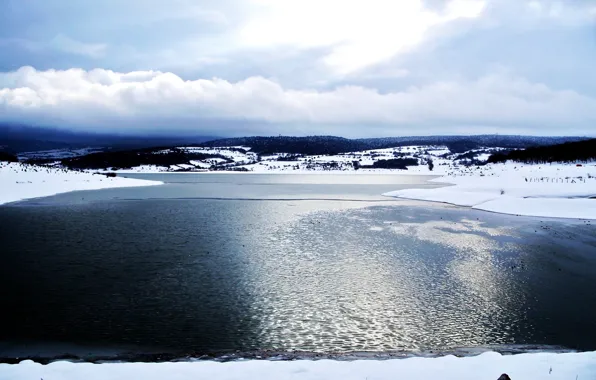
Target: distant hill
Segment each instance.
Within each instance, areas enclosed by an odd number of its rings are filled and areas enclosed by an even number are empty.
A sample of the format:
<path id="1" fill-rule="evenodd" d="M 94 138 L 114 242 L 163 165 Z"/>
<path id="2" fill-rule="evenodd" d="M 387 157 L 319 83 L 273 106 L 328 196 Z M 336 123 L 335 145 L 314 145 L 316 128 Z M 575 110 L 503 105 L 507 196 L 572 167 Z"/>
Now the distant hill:
<path id="1" fill-rule="evenodd" d="M 15 154 L 27 152 L 62 149 L 78 149 L 88 147 L 118 149 L 135 149 L 159 146 L 169 146 L 197 144 L 216 138 L 212 136 L 148 136 L 138 135 L 134 136 L 111 134 L 76 132 L 60 129 L 34 127 L 16 124 L 0 123 L 0 150 Z"/>
<path id="2" fill-rule="evenodd" d="M 250 137 L 232 138 L 213 140 L 199 145 L 207 147 L 236 146 L 250 147 L 255 152 L 263 155 L 267 154 L 280 153 L 314 155 L 318 154 L 325 155 L 354 151 L 365 150 L 370 144 L 356 140 L 333 136 L 314 136 L 302 137 L 282 136 L 262 137 L 259 136 L 255 137 Z"/>
<path id="3" fill-rule="evenodd" d="M 11 154 L 4 152 L 0 151 L 0 162 L 18 162 L 18 158 L 15 156 Z"/>
<path id="4" fill-rule="evenodd" d="M 572 142 L 547 146 L 533 147 L 521 150 L 516 150 L 505 153 L 494 154 L 489 158 L 488 163 L 494 163 L 505 162 L 509 160 L 520 162 L 529 163 L 574 162 L 586 162 L 596 160 L 596 139 Z"/>
<path id="5" fill-rule="evenodd" d="M 62 159 L 60 164 L 70 169 L 100 169 L 111 168 L 115 170 L 120 169 L 126 169 L 143 165 L 166 166 L 181 164 L 186 164 L 192 160 L 201 160 L 217 158 L 228 161 L 225 157 L 215 154 L 194 153 L 174 148 L 170 149 L 152 148 L 144 149 L 124 151 L 110 151 L 94 153 L 79 157 Z"/>
<path id="6" fill-rule="evenodd" d="M 587 139 L 583 137 L 549 137 L 498 135 L 456 136 L 415 136 L 355 139 L 332 136 L 310 136 L 304 137 L 282 136 L 262 136 L 216 139 L 208 136 L 180 136 L 174 135 L 152 136 L 140 135 L 135 136 L 98 133 L 76 132 L 63 129 L 34 127 L 18 124 L 0 123 L 0 150 L 15 154 L 26 152 L 46 151 L 59 149 L 70 150 L 85 148 L 97 148 L 117 150 L 129 150 L 155 147 L 192 146 L 246 146 L 260 154 L 283 153 L 312 155 L 321 154 L 333 154 L 356 151 L 413 145 L 447 145 L 452 152 L 463 152 L 482 147 L 522 148 L 557 144 Z"/>
<path id="7" fill-rule="evenodd" d="M 33 127 L 0 123 L 0 151 L 19 156 L 20 160 L 33 161 L 40 163 L 61 160 L 66 167 L 77 168 L 118 167 L 122 168 L 140 165 L 169 165 L 201 159 L 175 149 L 177 147 L 227 147 L 240 146 L 248 148 L 257 155 L 267 155 L 279 153 L 294 155 L 333 155 L 344 153 L 416 145 L 421 146 L 447 146 L 452 153 L 462 153 L 481 148 L 505 148 L 518 149 L 554 145 L 569 142 L 576 142 L 589 139 L 584 137 L 548 137 L 504 135 L 442 136 L 416 136 L 352 139 L 334 136 L 309 136 L 305 137 L 285 136 L 262 136 L 216 139 L 200 136 L 122 136 L 111 134 L 95 134 L 55 129 Z M 169 154 L 154 157 L 152 151 L 170 149 Z M 80 160 L 75 157 L 85 157 Z"/>
<path id="8" fill-rule="evenodd" d="M 541 162 L 552 159 L 553 151 L 558 152 L 558 148 L 544 144 L 560 141 L 572 141 L 555 147 L 569 147 L 561 151 L 572 156 L 561 155 L 561 159 L 575 160 L 595 154 L 594 140 L 582 140 L 578 137 L 464 136 L 449 136 L 411 137 L 384 139 L 362 139 L 354 140 L 330 136 L 290 137 L 279 136 L 275 137 L 250 137 L 213 140 L 196 146 L 181 146 L 127 150 L 111 150 L 60 159 L 62 166 L 72 169 L 105 169 L 114 170 L 141 167 L 158 167 L 184 171 L 205 170 L 249 170 L 242 165 L 261 165 L 265 162 L 278 161 L 282 165 L 296 167 L 302 159 L 305 168 L 344 169 L 346 161 L 342 154 L 350 152 L 351 156 L 347 166 L 362 168 L 405 169 L 410 166 L 431 164 L 429 153 L 437 158 L 454 160 L 462 164 L 485 164 L 489 154 L 499 150 L 506 153 L 492 156 L 493 163 L 512 158 L 527 159 L 523 154 L 532 154 L 529 159 Z M 56 158 L 28 160 L 37 163 L 56 163 Z M 380 148 L 393 148 L 382 152 Z M 450 150 L 441 149 L 446 145 Z M 507 154 L 509 148 L 514 151 Z"/>
<path id="9" fill-rule="evenodd" d="M 229 146 L 242 146 L 249 147 L 258 154 L 288 153 L 294 154 L 323 155 L 413 145 L 446 145 L 453 153 L 462 153 L 476 148 L 487 147 L 521 148 L 550 145 L 576 141 L 586 140 L 586 137 L 548 137 L 505 135 L 478 135 L 474 136 L 416 136 L 381 138 L 351 139 L 332 136 L 315 136 L 303 137 L 275 136 L 267 137 L 263 136 L 220 139 L 206 142 L 199 145 L 208 147 Z"/>
<path id="10" fill-rule="evenodd" d="M 462 135 L 460 136 L 425 136 L 399 137 L 368 139 L 362 139 L 358 140 L 382 147 L 388 147 L 414 145 L 445 145 L 454 153 L 462 153 L 473 149 L 477 149 L 482 147 L 493 148 L 499 147 L 504 148 L 521 148 L 537 146 L 543 146 L 583 140 L 589 139 L 587 137 L 569 136 L 532 136 L 510 135 Z"/>

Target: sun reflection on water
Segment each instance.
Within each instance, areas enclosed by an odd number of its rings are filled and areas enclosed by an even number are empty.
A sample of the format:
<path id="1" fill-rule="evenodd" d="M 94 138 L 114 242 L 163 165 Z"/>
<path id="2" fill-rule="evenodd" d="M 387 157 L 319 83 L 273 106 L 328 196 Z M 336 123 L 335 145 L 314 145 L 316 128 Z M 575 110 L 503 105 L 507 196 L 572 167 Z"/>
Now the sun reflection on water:
<path id="1" fill-rule="evenodd" d="M 252 289 L 250 313 L 258 321 L 259 340 L 263 346 L 286 350 L 337 351 L 417 350 L 440 347 L 446 348 L 487 344 L 504 344 L 513 342 L 508 328 L 524 315 L 516 307 L 524 296 L 503 273 L 499 254 L 512 246 L 499 242 L 498 237 L 514 237 L 514 231 L 507 228 L 491 228 L 476 220 L 438 221 L 388 220 L 380 225 L 374 208 L 353 210 L 348 213 L 320 212 L 308 214 L 288 224 L 284 224 L 267 239 L 257 243 L 265 245 L 260 252 L 276 252 L 272 256 L 261 257 L 253 262 L 253 272 L 259 277 L 258 286 Z"/>

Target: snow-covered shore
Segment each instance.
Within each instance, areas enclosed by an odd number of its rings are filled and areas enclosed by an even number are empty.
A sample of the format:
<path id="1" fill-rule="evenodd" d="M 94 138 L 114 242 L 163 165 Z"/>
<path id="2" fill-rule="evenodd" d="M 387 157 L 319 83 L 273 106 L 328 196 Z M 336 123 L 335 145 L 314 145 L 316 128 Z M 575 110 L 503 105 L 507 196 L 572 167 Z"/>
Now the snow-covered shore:
<path id="1" fill-rule="evenodd" d="M 445 183 L 445 187 L 429 189 L 409 189 L 390 192 L 383 195 L 391 197 L 448 203 L 487 211 L 517 215 L 582 219 L 596 219 L 596 179 L 596 163 L 577 165 L 573 164 L 531 165 L 510 162 L 503 164 L 489 164 L 481 166 L 467 166 L 440 155 L 431 155 L 436 151 L 427 151 L 435 163 L 434 171 L 425 165 L 410 167 L 408 171 L 380 169 L 342 170 L 317 170 L 304 167 L 288 169 L 284 166 L 269 166 L 263 165 L 252 167 L 250 172 L 224 171 L 208 171 L 208 173 L 299 174 L 332 174 L 359 175 L 370 174 L 413 175 L 443 175 L 430 181 Z M 123 178 L 109 178 L 104 176 L 52 168 L 17 164 L 0 163 L 0 204 L 26 199 L 53 195 L 58 193 L 81 190 L 92 190 L 108 188 L 158 185 L 163 182 Z M 198 172 L 173 171 L 169 168 L 147 166 L 126 170 L 119 170 L 118 173 L 194 173 Z M 443 150 L 436 150 L 437 154 L 444 154 Z"/>
<path id="2" fill-rule="evenodd" d="M 211 175 L 228 174 L 255 175 L 269 174 L 273 175 L 277 174 L 284 175 L 303 175 L 305 174 L 312 175 L 394 175 L 399 176 L 414 175 L 427 175 L 436 177 L 441 176 L 430 173 L 424 173 L 405 170 L 389 169 L 372 169 L 350 170 L 316 170 L 300 169 L 284 171 L 284 170 L 250 171 L 221 170 L 213 171 L 208 170 L 198 171 L 177 171 L 153 169 L 152 167 L 138 167 L 131 169 L 105 170 L 87 170 L 88 173 L 113 173 L 125 175 L 126 174 L 207 174 Z"/>
<path id="3" fill-rule="evenodd" d="M 594 163 L 586 165 L 562 164 L 531 165 L 509 162 L 504 164 L 489 164 L 478 167 L 451 169 L 445 176 L 431 180 L 454 185 L 446 187 L 433 189 L 409 189 L 390 192 L 383 195 L 392 197 L 441 202 L 488 211 L 508 214 L 543 217 L 590 219 L 596 219 L 596 199 L 590 199 L 596 197 L 596 167 Z"/>
<path id="4" fill-rule="evenodd" d="M 334 361 L 329 360 L 311 361 L 258 361 L 254 360 L 222 363 L 216 362 L 120 363 L 101 364 L 58 362 L 42 365 L 28 360 L 14 365 L 0 364 L 0 377 L 4 380 L 46 379 L 59 380 L 99 379 L 106 380 L 127 380 L 132 379 L 155 380 L 167 379 L 178 380 L 212 379 L 231 380 L 251 379 L 268 380 L 288 379 L 301 380 L 393 380 L 397 379 L 486 380 L 497 380 L 502 373 L 506 373 L 514 380 L 581 380 L 596 379 L 596 352 L 578 353 L 540 353 L 513 355 L 506 355 L 490 352 L 478 356 L 461 358 L 450 356 L 435 358 L 416 358 L 384 360 Z"/>
<path id="5" fill-rule="evenodd" d="M 131 179 L 117 177 L 109 178 L 104 175 L 93 174 L 17 163 L 0 162 L 0 204 L 54 195 L 66 192 L 86 190 L 95 190 L 120 187 L 132 187 L 161 185 L 163 182 Z"/>

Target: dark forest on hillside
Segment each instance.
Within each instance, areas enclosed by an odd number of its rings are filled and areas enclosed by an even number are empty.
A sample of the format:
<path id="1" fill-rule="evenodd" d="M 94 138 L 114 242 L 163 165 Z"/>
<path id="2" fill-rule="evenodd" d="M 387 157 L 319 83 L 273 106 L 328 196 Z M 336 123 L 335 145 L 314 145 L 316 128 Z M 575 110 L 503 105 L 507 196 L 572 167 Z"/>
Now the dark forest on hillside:
<path id="1" fill-rule="evenodd" d="M 399 158 L 395 159 L 379 160 L 373 163 L 373 165 L 369 168 L 381 169 L 396 169 L 407 170 L 408 166 L 418 166 L 418 160 L 411 158 Z M 361 166 L 361 168 L 368 168 L 367 166 Z"/>
<path id="2" fill-rule="evenodd" d="M 369 145 L 358 141 L 340 137 L 326 136 L 292 137 L 290 136 L 276 136 L 272 137 L 248 137 L 224 139 L 216 140 L 201 144 L 201 146 L 215 147 L 230 146 L 244 146 L 251 147 L 253 152 L 263 155 L 279 153 L 310 155 L 332 155 L 340 153 L 365 150 L 369 147 Z"/>
<path id="3" fill-rule="evenodd" d="M 15 156 L 11 154 L 4 152 L 0 151 L 0 161 L 13 162 L 18 162 L 18 158 Z"/>
<path id="4" fill-rule="evenodd" d="M 586 138 L 578 137 L 550 137 L 499 135 L 478 135 L 476 136 L 420 136 L 360 139 L 350 139 L 333 136 L 311 136 L 303 137 L 281 136 L 259 136 L 221 139 L 206 142 L 199 145 L 208 147 L 241 146 L 251 147 L 253 152 L 263 155 L 281 153 L 311 155 L 331 155 L 343 153 L 406 146 L 423 146 L 436 145 L 447 146 L 454 153 L 461 153 L 474 149 L 490 147 L 515 148 L 550 145 L 571 141 L 579 141 Z"/>
<path id="5" fill-rule="evenodd" d="M 187 163 L 191 160 L 203 160 L 215 158 L 221 158 L 227 161 L 230 161 L 224 157 L 219 155 L 198 153 L 191 153 L 176 149 L 168 149 L 167 153 L 158 153 L 160 149 L 144 149 L 140 150 L 126 151 L 105 152 L 95 153 L 79 157 L 64 159 L 60 162 L 66 167 L 72 169 L 104 169 L 108 168 L 117 169 L 126 169 L 137 166 L 146 165 L 167 166 Z"/>
<path id="6" fill-rule="evenodd" d="M 571 142 L 556 145 L 537 147 L 533 147 L 521 150 L 516 150 L 505 153 L 500 153 L 494 154 L 489 158 L 488 163 L 494 163 L 505 162 L 509 160 L 518 162 L 531 163 L 572 162 L 586 162 L 596 160 L 596 139 L 586 140 L 587 141 Z"/>
<path id="7" fill-rule="evenodd" d="M 546 150 L 528 150 L 530 155 L 537 155 L 536 162 L 585 160 L 593 158 L 589 141 L 586 146 L 580 142 L 586 138 L 576 137 L 501 136 L 497 135 L 478 135 L 476 136 L 418 136 L 362 139 L 350 139 L 333 136 L 314 136 L 302 137 L 280 136 L 261 136 L 221 139 L 187 146 L 220 147 L 246 147 L 258 155 L 277 154 L 284 153 L 291 157 L 307 155 L 329 155 L 403 146 L 447 146 L 452 153 L 464 153 L 473 149 L 497 147 L 514 149 L 538 147 L 569 142 L 580 145 L 571 145 L 570 154 L 544 154 L 539 152 L 549 152 L 550 147 Z M 63 166 L 72 169 L 125 169 L 142 165 L 168 166 L 182 164 L 188 164 L 190 160 L 203 160 L 211 158 L 222 158 L 230 164 L 231 161 L 214 154 L 192 153 L 166 145 L 171 148 L 149 148 L 129 150 L 125 151 L 119 148 L 106 148 L 102 153 L 92 153 L 84 156 L 65 158 L 61 160 Z M 510 157 L 502 154 L 493 156 L 493 163 L 508 159 L 535 159 L 529 156 L 516 156 L 524 153 L 513 153 Z M 52 163 L 57 160 L 52 157 L 39 157 L 27 162 L 42 164 Z M 408 166 L 398 162 L 392 163 L 381 163 L 377 165 L 396 165 L 400 167 Z M 577 152 L 575 146 L 580 147 L 588 146 L 583 154 L 580 148 Z M 583 155 L 576 156 L 579 152 Z"/>

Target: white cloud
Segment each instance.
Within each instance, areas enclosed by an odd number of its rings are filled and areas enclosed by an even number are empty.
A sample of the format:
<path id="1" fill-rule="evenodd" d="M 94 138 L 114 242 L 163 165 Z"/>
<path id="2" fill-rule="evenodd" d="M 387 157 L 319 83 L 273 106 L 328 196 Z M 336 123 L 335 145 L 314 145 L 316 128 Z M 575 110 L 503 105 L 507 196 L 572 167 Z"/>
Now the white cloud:
<path id="1" fill-rule="evenodd" d="M 553 90 L 543 84 L 534 83 L 503 73 L 485 76 L 472 81 L 461 82 L 449 81 L 382 94 L 374 89 L 352 86 L 346 86 L 327 91 L 285 89 L 276 82 L 260 77 L 253 77 L 234 83 L 219 79 L 185 81 L 172 73 L 148 72 L 119 73 L 100 69 L 89 71 L 74 69 L 62 71 L 38 71 L 27 66 L 14 72 L 0 74 L 0 120 L 59 121 L 67 125 L 92 129 L 107 123 L 126 129 L 142 129 L 151 125 L 152 121 L 167 122 L 180 128 L 193 129 L 202 120 L 230 120 L 271 123 L 270 133 L 293 133 L 283 125 L 360 125 L 381 126 L 385 134 L 389 126 L 395 135 L 423 133 L 415 129 L 433 127 L 437 132 L 450 133 L 450 129 L 465 126 L 532 128 L 546 134 L 554 133 L 567 134 L 591 131 L 596 120 L 596 99 L 568 90 Z M 377 134 L 372 127 L 367 132 L 372 135 Z"/>
<path id="2" fill-rule="evenodd" d="M 252 0 L 258 11 L 254 17 L 250 17 L 240 32 L 241 43 L 250 47 L 294 46 L 298 48 L 308 48 L 326 46 L 332 47 L 332 52 L 323 58 L 323 62 L 338 73 L 345 74 L 391 58 L 398 53 L 421 42 L 425 34 L 431 27 L 451 22 L 463 18 L 477 18 L 482 12 L 486 3 L 479 0 L 451 0 L 440 13 L 427 10 L 421 0 L 396 1 L 392 0 L 347 1 L 343 0 Z"/>

